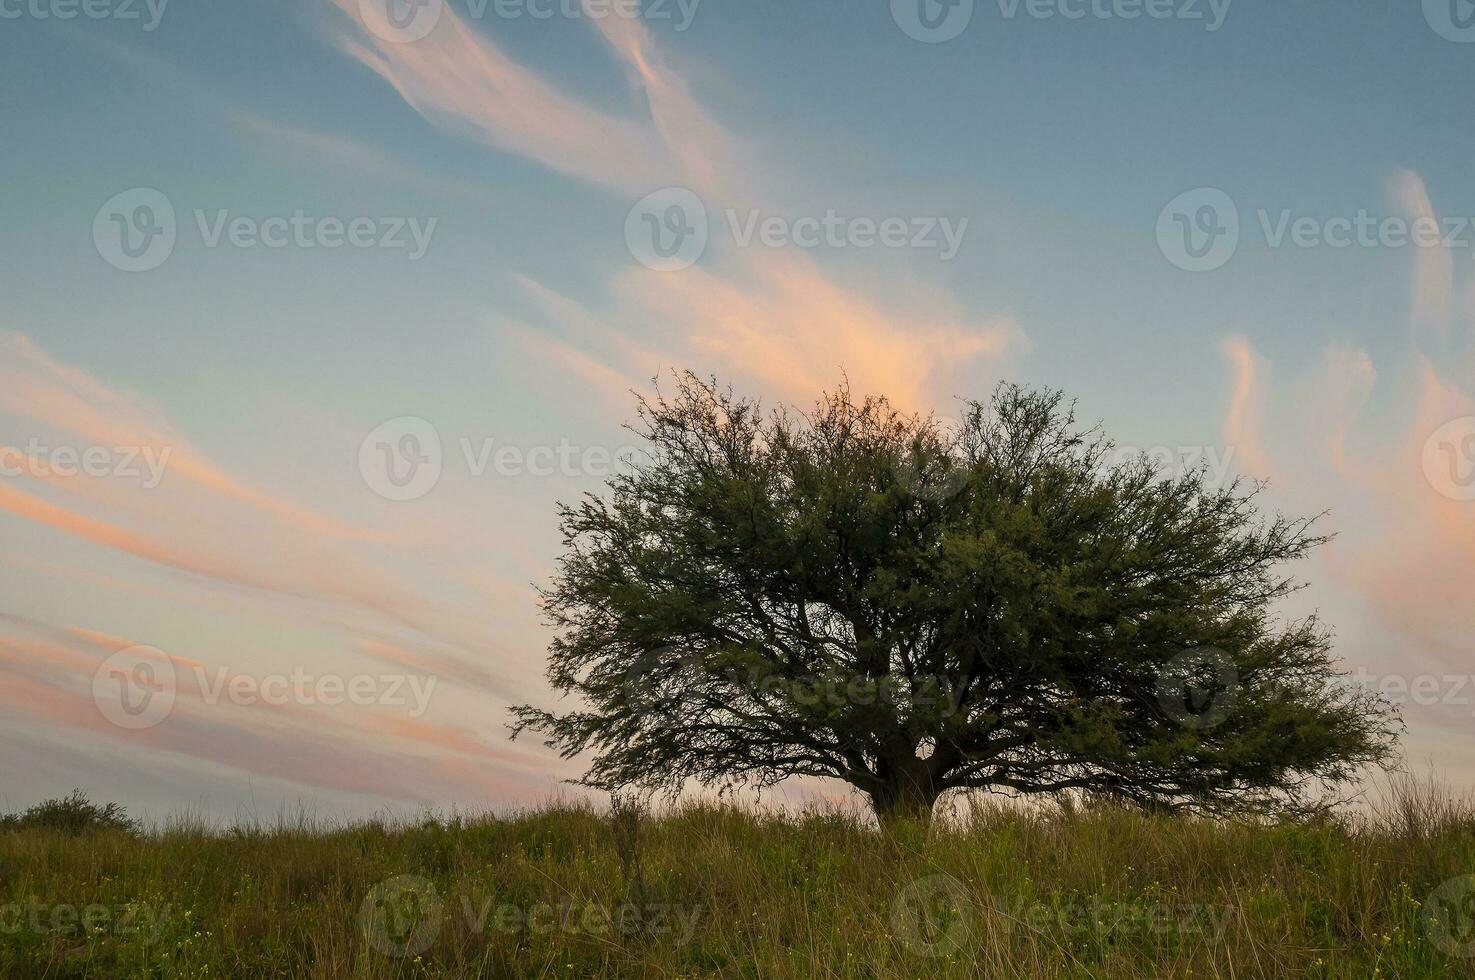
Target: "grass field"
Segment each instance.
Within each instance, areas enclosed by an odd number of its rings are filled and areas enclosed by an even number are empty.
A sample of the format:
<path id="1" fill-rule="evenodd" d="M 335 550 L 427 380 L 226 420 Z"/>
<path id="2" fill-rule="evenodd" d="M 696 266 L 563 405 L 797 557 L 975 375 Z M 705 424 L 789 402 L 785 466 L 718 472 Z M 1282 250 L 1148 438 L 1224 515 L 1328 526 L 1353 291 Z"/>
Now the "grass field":
<path id="1" fill-rule="evenodd" d="M 330 830 L 306 823 L 217 831 L 183 825 L 141 833 L 34 828 L 16 820 L 0 832 L 0 977 L 846 977 L 1062 977 L 1407 978 L 1475 976 L 1475 811 L 1427 793 L 1410 792 L 1378 816 L 1274 826 L 1192 820 L 1117 810 L 974 808 L 967 820 L 898 826 L 886 835 L 838 813 L 766 818 L 731 807 L 688 806 L 653 816 L 564 806 L 503 819 L 429 819 L 397 827 L 371 823 Z"/>

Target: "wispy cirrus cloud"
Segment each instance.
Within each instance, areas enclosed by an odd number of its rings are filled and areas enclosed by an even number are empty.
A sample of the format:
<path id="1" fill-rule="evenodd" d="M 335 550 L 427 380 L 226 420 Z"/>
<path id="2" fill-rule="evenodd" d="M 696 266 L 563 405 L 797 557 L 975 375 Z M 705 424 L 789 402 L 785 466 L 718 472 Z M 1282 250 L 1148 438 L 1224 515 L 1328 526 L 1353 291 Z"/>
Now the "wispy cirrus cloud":
<path id="1" fill-rule="evenodd" d="M 1451 324 L 1454 272 L 1453 255 L 1441 244 L 1416 249 L 1415 273 L 1413 282 L 1412 323 L 1416 332 L 1431 331 L 1437 336 L 1446 336 Z M 1391 195 L 1411 221 L 1426 223 L 1436 228 L 1440 226 L 1425 184 L 1419 175 L 1403 169 L 1396 174 L 1391 183 Z"/>
<path id="2" fill-rule="evenodd" d="M 896 308 L 836 283 L 804 255 L 768 251 L 754 254 L 740 275 L 722 274 L 695 267 L 674 275 L 634 269 L 618 282 L 619 293 L 657 316 L 706 360 L 715 359 L 746 376 L 764 379 L 786 394 L 804 398 L 833 385 L 843 370 L 860 390 L 884 393 L 906 409 L 932 408 L 939 399 L 930 385 L 940 370 L 979 358 L 997 358 L 1026 347 L 1023 332 L 1008 318 L 972 325 L 942 310 L 923 312 Z"/>
<path id="3" fill-rule="evenodd" d="M 601 113 L 560 92 L 557 87 L 514 61 L 447 7 L 431 35 L 412 43 L 395 43 L 366 28 L 336 38 L 341 49 L 380 75 L 414 108 L 429 120 L 467 134 L 494 148 L 527 157 L 568 176 L 630 192 L 669 180 L 675 173 L 660 143 L 638 122 Z M 334 0 L 355 23 L 362 12 L 359 0 Z"/>
<path id="4" fill-rule="evenodd" d="M 1260 479 L 1271 479 L 1272 466 L 1263 442 L 1262 421 L 1263 380 L 1264 363 L 1258 359 L 1247 338 L 1237 335 L 1226 340 L 1223 345 L 1223 352 L 1231 367 L 1233 380 L 1230 401 L 1224 425 L 1226 443 L 1235 448 L 1241 468 L 1250 475 Z"/>
<path id="5" fill-rule="evenodd" d="M 435 598 L 395 572 L 421 542 L 399 535 L 367 530 L 249 484 L 202 454 L 153 406 L 49 355 L 22 334 L 0 334 L 0 347 L 12 355 L 0 368 L 0 445 L 27 443 L 26 433 L 45 433 L 49 446 L 59 440 L 76 454 L 92 446 L 157 447 L 168 463 L 165 478 L 152 488 L 121 478 L 72 472 L 60 479 L 22 465 L 19 476 L 0 480 L 0 514 L 150 565 L 174 579 L 172 584 L 231 590 L 237 608 L 259 608 L 264 615 L 281 616 L 284 610 L 303 620 L 339 631 L 351 642 L 366 634 L 436 650 L 439 669 L 457 680 L 510 699 L 520 696 L 519 685 L 475 665 L 473 657 L 501 649 L 495 625 L 478 613 Z M 149 591 L 147 575 L 117 581 L 121 588 Z M 337 477 L 357 486 L 358 473 L 345 467 Z M 386 571 L 384 557 L 399 559 Z"/>
<path id="6" fill-rule="evenodd" d="M 71 739 L 81 736 L 150 753 L 154 766 L 170 756 L 187 757 L 303 786 L 426 802 L 466 792 L 507 792 L 515 785 L 541 782 L 543 769 L 535 755 L 515 748 L 495 746 L 467 729 L 381 706 L 297 701 L 243 700 L 221 695 L 247 676 L 171 653 L 174 705 L 167 718 L 150 727 L 124 730 L 110 723 L 99 709 L 90 682 L 107 654 L 140 646 L 132 640 L 77 626 L 55 627 L 18 616 L 0 616 L 0 672 L 8 679 L 0 700 L 12 714 L 31 718 L 36 730 Z M 466 782 L 467 766 L 458 756 L 491 765 Z"/>
<path id="7" fill-rule="evenodd" d="M 38 422 L 97 446 L 111 448 L 125 447 L 149 453 L 152 459 L 166 461 L 169 478 L 190 482 L 201 489 L 247 505 L 313 533 L 344 538 L 369 538 L 375 535 L 238 480 L 194 448 L 166 422 L 158 410 L 125 393 L 112 388 L 78 368 L 60 362 L 48 355 L 25 334 L 0 330 L 0 413 Z M 93 487 L 110 486 L 94 481 Z"/>
<path id="8" fill-rule="evenodd" d="M 714 249 L 709 261 L 673 275 L 634 266 L 613 282 L 613 306 L 602 315 L 607 322 L 655 327 L 658 344 L 670 363 L 718 368 L 756 379 L 787 398 L 807 399 L 845 374 L 858 390 L 887 394 L 907 408 L 937 407 L 952 395 L 936 385 L 963 364 L 996 358 L 1026 348 L 1023 330 L 1005 316 L 979 322 L 950 310 L 947 300 L 919 304 L 914 297 L 925 289 L 898 289 L 886 300 L 843 284 L 800 248 Z M 755 165 L 753 150 L 706 110 L 639 18 L 589 17 L 633 86 L 636 106 L 625 116 L 595 109 L 559 92 L 553 83 L 514 63 L 489 39 L 447 7 L 429 37 L 409 43 L 391 43 L 357 23 L 335 38 L 339 47 L 378 72 L 424 117 L 573 177 L 638 198 L 663 185 L 677 185 L 697 193 L 709 210 L 764 208 L 773 196 L 757 176 L 775 168 Z M 614 365 L 622 375 L 646 373 L 650 359 Z M 351 19 L 358 16 L 358 3 L 336 0 Z M 608 351 L 604 357 L 625 357 L 629 351 Z"/>
<path id="9" fill-rule="evenodd" d="M 1435 671 L 1468 668 L 1468 638 L 1475 629 L 1475 607 L 1468 602 L 1469 581 L 1475 580 L 1475 502 L 1450 495 L 1457 479 L 1475 479 L 1475 459 L 1460 456 L 1469 449 L 1453 439 L 1442 447 L 1433 436 L 1452 422 L 1475 434 L 1475 365 L 1451 353 L 1475 348 L 1475 323 L 1460 305 L 1447 248 L 1435 245 L 1419 248 L 1413 257 L 1410 324 L 1402 357 L 1381 371 L 1366 349 L 1330 346 L 1316 367 L 1280 386 L 1265 383 L 1265 365 L 1244 338 L 1233 338 L 1224 345 L 1231 368 L 1231 397 L 1224 428 L 1246 469 L 1257 476 L 1275 471 L 1277 492 L 1315 508 L 1331 507 L 1330 522 L 1340 534 L 1323 563 L 1328 580 L 1351 595 L 1402 647 L 1386 655 L 1404 671 L 1418 665 Z M 1401 171 L 1392 182 L 1392 198 L 1414 218 L 1438 219 L 1420 176 Z"/>

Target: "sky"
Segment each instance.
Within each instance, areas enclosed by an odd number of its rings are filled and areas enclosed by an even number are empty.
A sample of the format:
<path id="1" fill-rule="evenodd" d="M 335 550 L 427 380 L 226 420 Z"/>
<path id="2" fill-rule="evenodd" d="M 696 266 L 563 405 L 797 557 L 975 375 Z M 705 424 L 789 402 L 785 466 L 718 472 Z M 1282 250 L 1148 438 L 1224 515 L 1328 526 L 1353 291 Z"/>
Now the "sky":
<path id="1" fill-rule="evenodd" d="M 1323 518 L 1336 540 L 1292 571 L 1311 585 L 1285 604 L 1287 617 L 1319 612 L 1348 670 L 1401 704 L 1409 764 L 1467 788 L 1475 778 L 1475 267 L 1475 134 L 1461 97 L 1475 78 L 1475 8 L 1467 1 L 1273 4 L 1234 0 L 893 0 L 816 4 L 720 0 L 0 0 L 0 809 L 82 789 L 150 815 L 192 810 L 230 820 L 300 808 L 332 817 L 437 807 L 508 808 L 581 793 L 563 782 L 584 768 L 506 730 L 508 704 L 555 704 L 542 672 L 549 635 L 536 600 L 561 551 L 554 502 L 599 489 L 635 440 L 623 427 L 655 376 L 690 367 L 773 404 L 805 405 L 839 382 L 945 418 L 1004 379 L 1064 389 L 1122 445 L 1151 451 L 1169 468 L 1206 461 L 1217 479 L 1267 479 L 1266 507 Z M 779 803 L 844 797 L 841 786 L 781 787 Z"/>

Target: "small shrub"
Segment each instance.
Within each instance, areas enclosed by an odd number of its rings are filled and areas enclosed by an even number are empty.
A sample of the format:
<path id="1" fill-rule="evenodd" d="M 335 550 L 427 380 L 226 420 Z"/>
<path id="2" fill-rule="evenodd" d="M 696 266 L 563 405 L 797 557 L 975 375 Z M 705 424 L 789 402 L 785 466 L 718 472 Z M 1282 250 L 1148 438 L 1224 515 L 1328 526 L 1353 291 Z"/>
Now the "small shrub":
<path id="1" fill-rule="evenodd" d="M 0 816 L 0 830 L 52 830 L 75 834 L 103 831 L 118 831 L 134 835 L 138 830 L 137 822 L 127 817 L 124 808 L 113 802 L 100 806 L 91 802 L 81 790 L 73 790 L 68 796 L 39 803 L 20 813 Z"/>

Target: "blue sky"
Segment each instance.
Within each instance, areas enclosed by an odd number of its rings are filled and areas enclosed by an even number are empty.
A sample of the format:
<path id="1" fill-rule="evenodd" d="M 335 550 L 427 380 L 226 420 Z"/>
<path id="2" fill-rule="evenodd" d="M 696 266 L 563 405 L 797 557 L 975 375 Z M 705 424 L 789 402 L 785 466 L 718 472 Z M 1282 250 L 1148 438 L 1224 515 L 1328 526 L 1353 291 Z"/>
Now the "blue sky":
<path id="1" fill-rule="evenodd" d="M 1271 479 L 1271 503 L 1299 512 L 1329 509 L 1339 540 L 1301 572 L 1315 584 L 1286 611 L 1322 610 L 1350 664 L 1382 678 L 1436 678 L 1435 704 L 1406 703 L 1411 758 L 1469 782 L 1469 661 L 1475 513 L 1463 490 L 1475 460 L 1472 350 L 1472 128 L 1458 107 L 1475 71 L 1463 0 L 1394 4 L 1207 4 L 1109 2 L 927 4 L 957 35 L 934 44 L 908 35 L 908 4 L 645 3 L 642 17 L 595 16 L 571 3 L 428 3 L 424 38 L 387 38 L 373 0 L 215 4 L 98 0 L 69 20 L 67 0 L 0 0 L 0 87 L 4 96 L 0 445 L 35 449 L 0 485 L 0 539 L 14 558 L 0 574 L 0 672 L 15 681 L 1 766 L 13 805 L 82 785 L 158 811 L 201 800 L 215 813 L 304 799 L 336 814 L 396 805 L 527 802 L 578 769 L 504 735 L 505 703 L 547 697 L 540 671 L 546 640 L 529 585 L 551 573 L 558 543 L 551 502 L 601 485 L 585 451 L 626 446 L 620 425 L 657 371 L 690 366 L 772 400 L 802 403 L 840 378 L 941 415 L 1005 377 L 1066 388 L 1123 443 L 1224 459 L 1227 472 Z M 168 718 L 140 733 L 100 720 L 89 665 L 136 644 L 254 680 L 299 666 L 347 675 L 410 662 L 442 679 L 423 715 L 211 704 L 184 695 Z M 389 419 L 427 419 L 445 452 L 442 478 L 415 500 L 387 500 L 362 473 L 361 445 Z M 628 234 L 655 193 L 675 187 L 698 200 L 707 241 L 689 268 L 657 272 Z M 1158 233 L 1199 215 L 1205 189 L 1222 192 L 1240 221 L 1238 245 L 1206 271 L 1180 269 Z M 172 250 L 141 272 L 94 236 L 139 217 L 139 188 L 162 196 L 174 213 Z M 128 449 L 173 450 L 157 487 L 130 475 L 59 477 L 42 465 L 60 446 L 105 448 L 117 471 Z M 1278 245 L 1265 229 L 1302 219 L 1310 242 L 1361 214 L 1384 225 L 1375 245 Z M 360 218 L 368 245 L 267 247 L 259 238 L 300 213 L 313 242 Z M 1439 242 L 1400 245 L 1385 223 L 1422 218 L 1440 229 Z M 846 221 L 836 241 L 794 245 L 803 218 Z M 462 444 L 510 448 L 509 464 L 471 473 Z M 866 226 L 901 219 L 908 244 L 863 246 Z M 562 447 L 584 462 L 539 476 L 535 450 Z M 780 243 L 738 240 L 745 219 L 775 221 Z M 944 257 L 936 227 L 962 231 L 956 254 Z M 380 724 L 400 726 L 389 742 L 361 738 Z M 240 245 L 210 230 L 241 219 Z"/>

